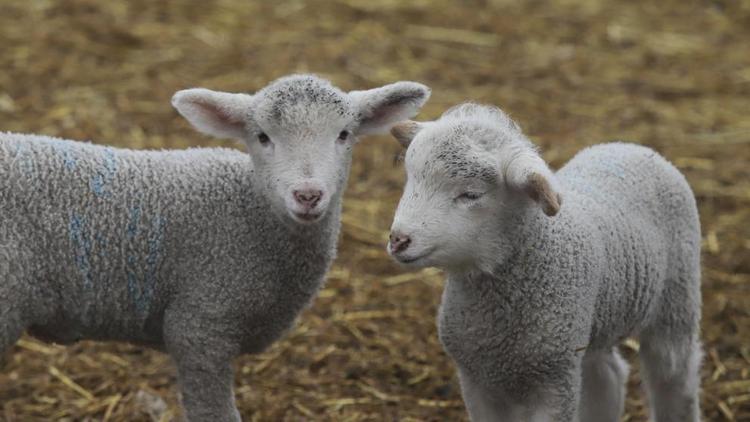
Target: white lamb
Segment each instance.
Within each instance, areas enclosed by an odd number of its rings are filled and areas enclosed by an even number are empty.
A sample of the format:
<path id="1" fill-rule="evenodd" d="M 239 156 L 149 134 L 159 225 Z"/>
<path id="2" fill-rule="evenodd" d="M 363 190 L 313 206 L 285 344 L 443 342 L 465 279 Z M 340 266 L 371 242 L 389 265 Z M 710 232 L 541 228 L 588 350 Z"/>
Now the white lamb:
<path id="1" fill-rule="evenodd" d="M 81 339 L 122 340 L 166 350 L 176 362 L 187 420 L 225 422 L 240 420 L 233 398 L 231 359 L 241 353 L 259 353 L 279 337 L 316 294 L 335 255 L 340 222 L 341 200 L 349 171 L 353 147 L 358 136 L 388 129 L 396 122 L 414 115 L 429 97 L 429 89 L 418 83 L 402 82 L 370 90 L 345 93 L 319 77 L 303 75 L 281 78 L 253 95 L 194 89 L 177 92 L 172 103 L 201 132 L 244 142 L 250 154 L 228 149 L 198 148 L 185 151 L 133 151 L 40 136 L 0 133 L 0 354 L 12 345 L 25 329 L 39 338 L 65 343 Z"/>
<path id="2" fill-rule="evenodd" d="M 457 366 L 463 395 L 472 421 L 559 421 L 616 422 L 622 413 L 628 368 L 615 349 L 626 336 L 637 336 L 641 342 L 640 353 L 654 419 L 658 422 L 695 422 L 699 420 L 699 364 L 702 356 L 698 336 L 701 303 L 700 284 L 700 227 L 694 197 L 683 175 L 651 148 L 617 142 L 584 149 L 557 173 L 552 172 L 520 129 L 506 114 L 494 107 L 466 104 L 455 107 L 433 122 L 404 122 L 391 132 L 407 149 L 405 162 L 408 179 L 393 222 L 389 251 L 397 261 L 413 267 L 436 266 L 445 270 L 448 276 L 438 320 L 440 340 Z"/>

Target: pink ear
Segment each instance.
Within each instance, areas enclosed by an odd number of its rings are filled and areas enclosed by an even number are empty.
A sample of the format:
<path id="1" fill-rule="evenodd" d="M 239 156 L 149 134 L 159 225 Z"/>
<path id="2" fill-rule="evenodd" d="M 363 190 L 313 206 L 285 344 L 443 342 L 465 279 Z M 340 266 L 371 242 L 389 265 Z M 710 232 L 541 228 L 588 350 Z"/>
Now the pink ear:
<path id="1" fill-rule="evenodd" d="M 195 128 L 206 134 L 222 138 L 228 138 L 241 139 L 245 133 L 245 120 L 251 111 L 251 102 L 252 96 L 245 94 L 236 94 L 213 91 L 201 88 L 196 88 L 179 91 L 172 97 L 172 104 Z"/>
<path id="2" fill-rule="evenodd" d="M 430 90 L 427 86 L 414 82 L 403 81 L 368 90 L 348 92 L 350 97 L 361 118 L 360 125 L 356 131 L 358 135 L 385 133 L 396 123 L 410 118 L 417 114 L 430 95 Z"/>

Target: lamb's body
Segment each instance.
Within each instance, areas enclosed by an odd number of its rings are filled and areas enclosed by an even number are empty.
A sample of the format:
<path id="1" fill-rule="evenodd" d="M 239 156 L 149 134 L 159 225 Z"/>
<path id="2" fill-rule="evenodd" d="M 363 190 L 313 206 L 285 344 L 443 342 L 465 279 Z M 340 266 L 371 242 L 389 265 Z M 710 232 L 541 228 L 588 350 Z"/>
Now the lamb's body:
<path id="1" fill-rule="evenodd" d="M 392 132 L 407 149 L 405 161 L 408 179 L 394 219 L 389 247 L 392 256 L 406 265 L 442 267 L 448 275 L 438 321 L 440 340 L 458 367 L 464 400 L 472 420 L 493 421 L 617 422 L 623 409 L 627 366 L 617 353 L 617 344 L 630 335 L 641 339 L 641 357 L 656 422 L 698 422 L 698 370 L 701 354 L 698 339 L 700 312 L 700 226 L 694 197 L 684 177 L 658 153 L 638 145 L 617 143 L 595 146 L 582 151 L 555 175 L 517 125 L 498 108 L 465 103 L 449 110 L 434 122 L 405 122 Z"/>
<path id="2" fill-rule="evenodd" d="M 506 261 L 499 265 L 494 275 L 451 275 L 445 289 L 439 320 L 440 339 L 461 370 L 465 390 L 484 389 L 495 392 L 501 385 L 507 403 L 532 403 L 550 395 L 571 403 L 570 410 L 555 417 L 568 417 L 575 408 L 570 392 L 577 391 L 577 379 L 568 373 L 584 367 L 584 395 L 600 395 L 596 397 L 584 397 L 583 406 L 616 409 L 609 382 L 622 382 L 627 370 L 611 349 L 627 336 L 636 335 L 642 339 L 647 374 L 659 384 L 651 386 L 659 420 L 689 421 L 698 413 L 694 395 L 698 379 L 692 379 L 688 391 L 671 391 L 672 396 L 689 399 L 676 404 L 663 403 L 665 391 L 658 390 L 683 388 L 680 377 L 694 377 L 699 353 L 696 346 L 700 309 L 700 227 L 694 197 L 682 174 L 651 149 L 629 144 L 607 144 L 586 149 L 555 174 L 558 188 L 565 201 L 560 213 L 552 219 L 533 209 L 518 218 L 518 231 L 498 234 L 517 246 Z M 598 418 L 593 420 L 607 420 L 600 412 Z M 591 373 L 587 384 L 587 365 Z M 523 404 L 515 410 L 523 413 Z M 546 415 L 534 414 L 542 420 Z"/>
<path id="3" fill-rule="evenodd" d="M 194 149 L 182 151 L 133 151 L 38 136 L 4 134 L 0 136 L 0 241 L 0 310 L 3 321 L 11 319 L 19 323 L 3 327 L 1 349 L 6 349 L 26 326 L 33 334 L 62 343 L 84 338 L 124 340 L 164 348 L 164 321 L 170 314 L 180 322 L 174 329 L 193 333 L 197 342 L 204 331 L 198 328 L 209 318 L 213 334 L 220 333 L 231 354 L 260 351 L 287 329 L 318 289 L 335 252 L 340 203 L 320 225 L 297 227 L 282 222 L 252 185 L 252 162 L 247 154 L 227 149 Z"/>
<path id="4" fill-rule="evenodd" d="M 42 338 L 64 342 L 87 338 L 124 340 L 166 350 L 176 362 L 187 420 L 195 421 L 237 422 L 241 419 L 234 403 L 231 361 L 237 354 L 261 351 L 282 334 L 317 292 L 333 259 L 340 222 L 341 200 L 350 169 L 352 149 L 358 136 L 389 129 L 396 121 L 414 115 L 429 97 L 429 89 L 419 83 L 401 82 L 369 90 L 346 93 L 312 74 L 280 78 L 254 94 L 217 92 L 201 88 L 178 91 L 172 105 L 201 132 L 244 142 L 249 154 L 226 149 L 195 149 L 183 151 L 132 151 L 37 136 L 0 133 L 0 353 L 13 344 L 25 329 Z"/>

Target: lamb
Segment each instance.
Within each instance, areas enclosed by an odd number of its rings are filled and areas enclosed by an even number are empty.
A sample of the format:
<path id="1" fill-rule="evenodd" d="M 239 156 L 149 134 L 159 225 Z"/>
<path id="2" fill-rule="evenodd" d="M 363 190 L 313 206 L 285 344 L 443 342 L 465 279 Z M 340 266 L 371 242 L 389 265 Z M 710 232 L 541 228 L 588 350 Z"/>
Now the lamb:
<path id="1" fill-rule="evenodd" d="M 404 147 L 407 181 L 393 221 L 388 250 L 397 261 L 409 267 L 440 267 L 447 277 L 438 318 L 439 339 L 457 367 L 462 393 L 470 418 L 475 421 L 618 421 L 622 412 L 628 367 L 615 348 L 627 336 L 637 336 L 641 343 L 640 354 L 654 419 L 658 422 L 699 421 L 699 367 L 702 355 L 698 336 L 701 303 L 700 284 L 700 228 L 695 199 L 685 178 L 659 154 L 645 147 L 624 143 L 601 144 L 585 149 L 554 174 L 516 123 L 498 108 L 465 103 L 450 109 L 434 122 L 402 122 L 391 131 Z"/>
<path id="2" fill-rule="evenodd" d="M 126 341 L 167 351 L 176 363 L 186 420 L 194 421 L 240 421 L 234 401 L 231 359 L 239 354 L 261 352 L 281 335 L 316 294 L 335 255 L 340 223 L 341 199 L 350 167 L 353 147 L 359 136 L 386 131 L 394 124 L 415 115 L 431 94 L 428 88 L 415 82 L 400 82 L 375 89 L 345 93 L 318 76 L 296 75 L 278 79 L 255 94 L 217 92 L 201 88 L 178 91 L 172 105 L 200 132 L 224 138 L 234 138 L 246 144 L 249 154 L 229 149 L 199 148 L 180 151 L 134 151 L 32 135 L 0 133 L 0 352 L 7 350 L 25 329 L 38 338 L 64 343 L 85 339 Z"/>

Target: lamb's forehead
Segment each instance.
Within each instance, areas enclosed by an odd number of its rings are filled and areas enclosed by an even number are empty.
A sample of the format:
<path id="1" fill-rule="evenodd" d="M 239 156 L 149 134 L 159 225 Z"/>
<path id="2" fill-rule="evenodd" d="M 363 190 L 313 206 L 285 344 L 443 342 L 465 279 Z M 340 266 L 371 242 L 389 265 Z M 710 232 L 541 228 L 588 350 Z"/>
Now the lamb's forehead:
<path id="1" fill-rule="evenodd" d="M 293 75 L 276 80 L 258 92 L 255 96 L 255 111 L 257 119 L 281 126 L 304 124 L 311 124 L 315 122 L 328 123 L 332 121 L 341 121 L 354 120 L 356 116 L 349 96 L 326 80 L 312 75 Z"/>
<path id="2" fill-rule="evenodd" d="M 489 183 L 497 179 L 497 161 L 494 155 L 497 146 L 488 141 L 492 137 L 491 128 L 485 128 L 480 125 L 475 125 L 470 122 L 436 122 L 422 130 L 414 139 L 407 151 L 406 156 L 407 172 L 418 174 L 423 178 L 440 177 L 447 177 L 453 179 L 480 179 Z"/>

